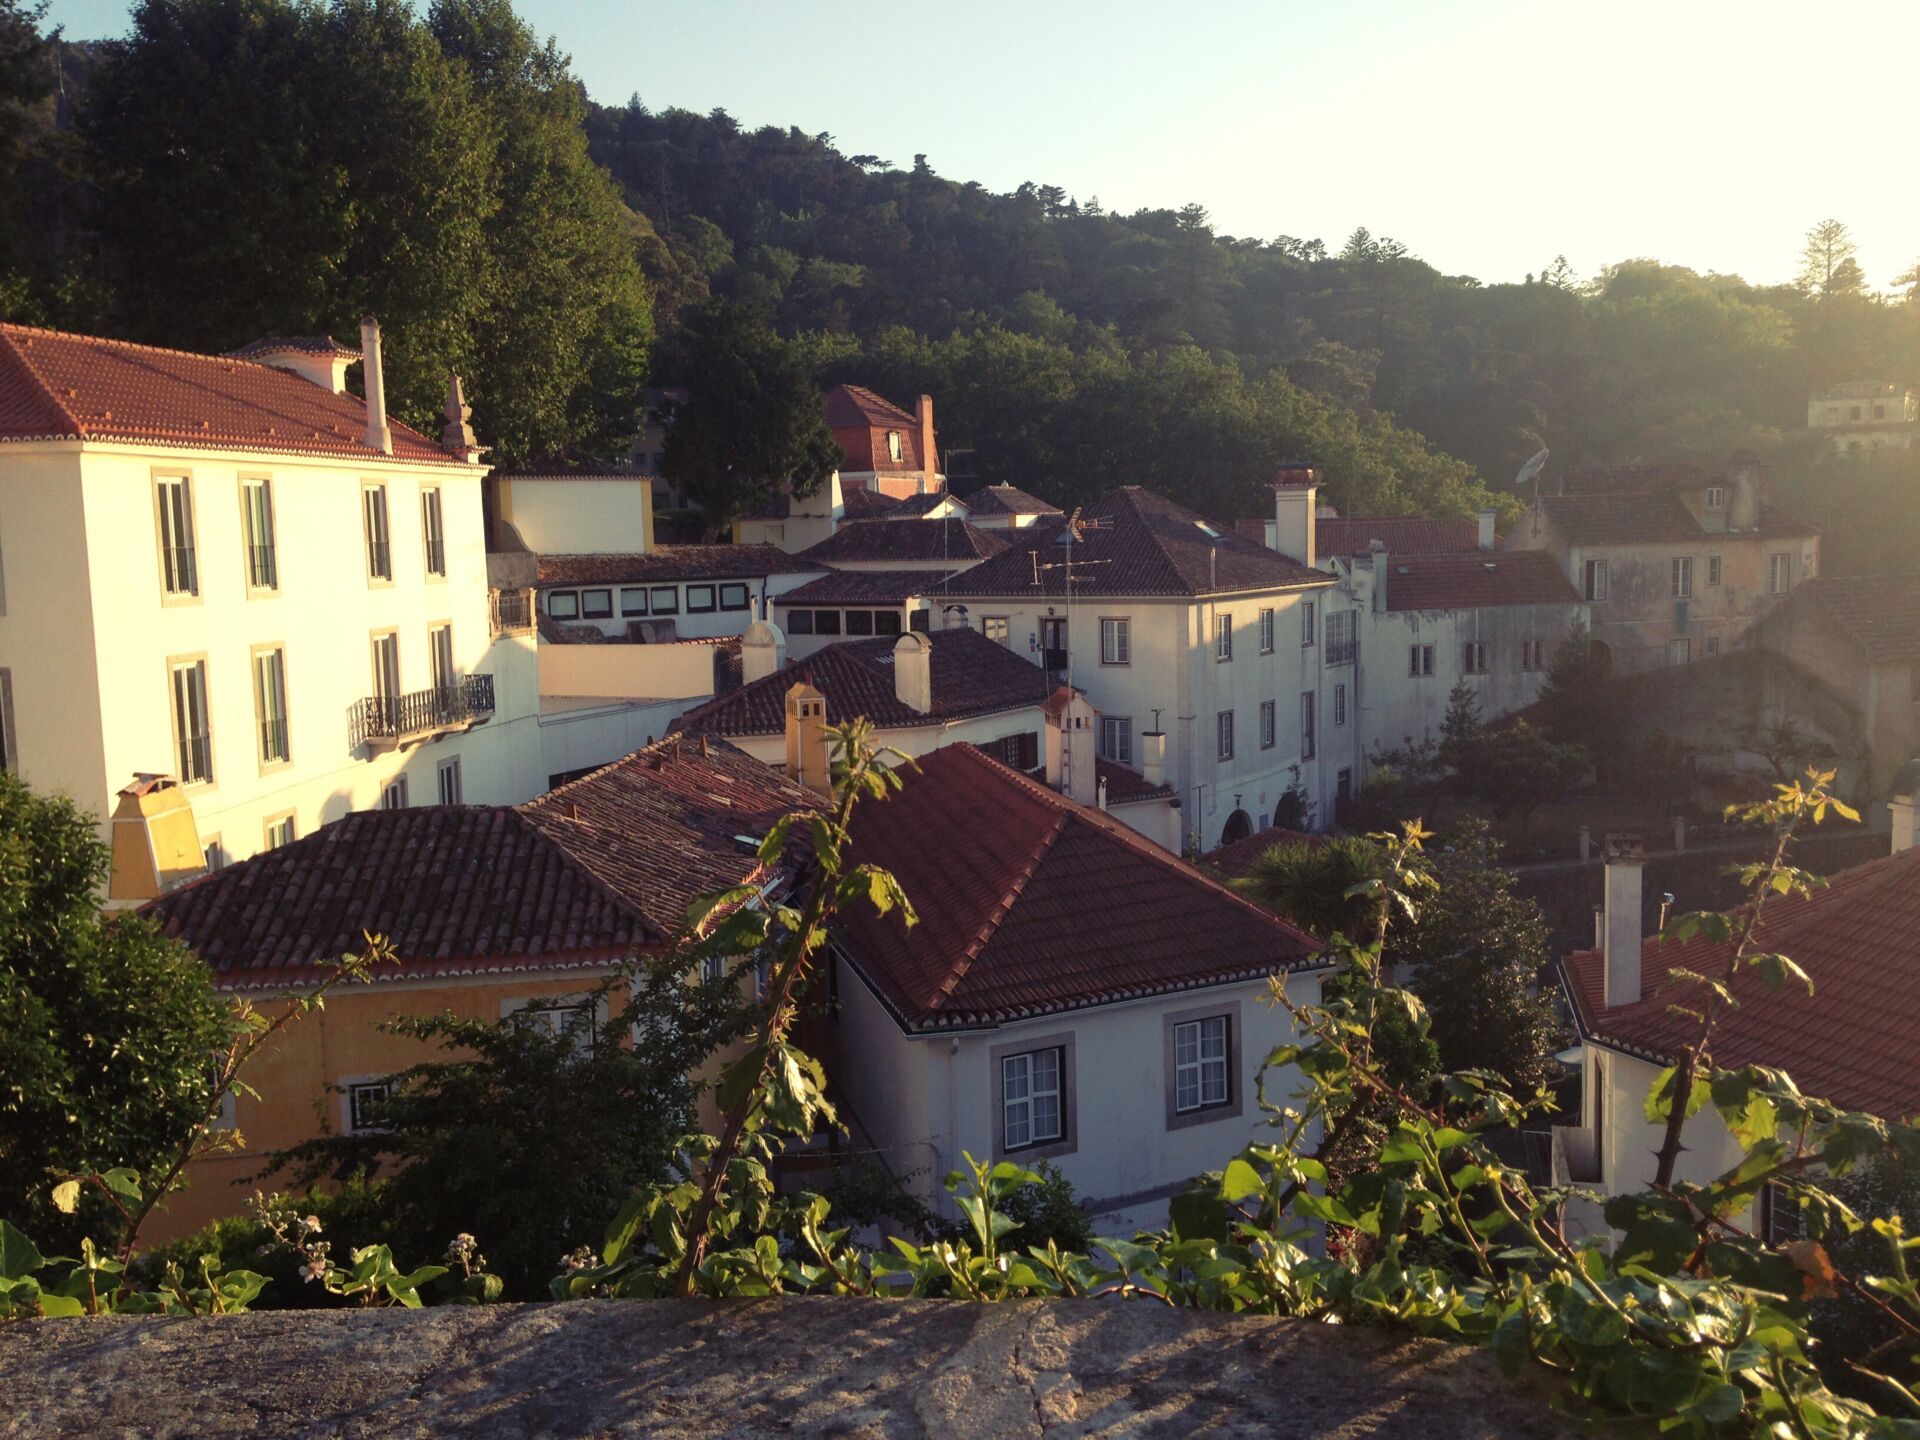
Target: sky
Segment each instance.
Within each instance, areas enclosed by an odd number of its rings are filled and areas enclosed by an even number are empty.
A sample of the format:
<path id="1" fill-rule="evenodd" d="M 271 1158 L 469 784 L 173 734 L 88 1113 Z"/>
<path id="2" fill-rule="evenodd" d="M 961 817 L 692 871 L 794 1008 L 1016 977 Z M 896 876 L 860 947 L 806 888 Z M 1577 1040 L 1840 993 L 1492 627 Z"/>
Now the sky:
<path id="1" fill-rule="evenodd" d="M 560 44 L 596 101 L 728 112 L 749 128 L 769 123 L 832 135 L 844 154 L 875 154 L 904 168 L 921 152 L 939 174 L 1007 191 L 1030 179 L 1119 211 L 1202 203 L 1222 234 L 1343 240 L 1357 225 L 1396 239 L 1445 272 L 1513 282 L 1565 255 L 1581 277 L 1639 255 L 1770 284 L 1794 277 L 1807 228 L 1832 215 L 1850 225 L 1870 284 L 1883 289 L 1920 257 L 1920 201 L 1911 110 L 1901 103 L 1920 44 L 1920 5 L 1911 0 L 1857 0 L 1843 7 L 1711 0 L 1533 0 L 1106 1 L 974 0 L 851 8 L 802 0 L 517 0 L 521 15 Z M 113 37 L 127 29 L 128 0 L 53 0 L 52 17 L 73 38 Z"/>

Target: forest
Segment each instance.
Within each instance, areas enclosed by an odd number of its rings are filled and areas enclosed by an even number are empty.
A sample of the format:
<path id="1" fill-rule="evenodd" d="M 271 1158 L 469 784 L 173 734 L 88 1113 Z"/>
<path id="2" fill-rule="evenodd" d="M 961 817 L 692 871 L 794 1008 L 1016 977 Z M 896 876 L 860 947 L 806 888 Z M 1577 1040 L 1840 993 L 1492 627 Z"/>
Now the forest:
<path id="1" fill-rule="evenodd" d="M 1782 501 L 1827 522 L 1837 505 L 1846 568 L 1886 568 L 1914 551 L 1904 500 L 1914 464 L 1846 462 L 1825 454 L 1803 426 L 1808 393 L 1843 380 L 1920 381 L 1920 268 L 1866 275 L 1841 220 L 1779 215 L 1781 265 L 1796 281 L 1766 286 L 1632 256 L 1584 278 L 1554 255 L 1518 284 L 1440 273 L 1401 241 L 1359 230 L 1343 239 L 1225 235 L 1200 203 L 1119 215 L 1056 184 L 1029 183 L 1008 194 L 938 174 L 928 156 L 844 155 L 829 135 L 742 127 L 726 113 L 597 104 L 505 0 L 437 0 L 421 14 L 388 0 L 141 0 L 125 40 L 81 45 L 58 40 L 42 7 L 0 0 L 0 186 L 18 194 L 0 217 L 0 316 L 189 347 L 226 348 L 267 333 L 352 329 L 361 310 L 378 309 L 394 347 L 400 413 L 428 420 L 448 368 L 461 368 L 495 459 L 509 463 L 563 450 L 614 454 L 636 424 L 641 386 L 683 379 L 700 314 L 725 302 L 762 315 L 823 384 L 851 378 L 897 398 L 932 392 L 954 488 L 1007 481 L 1071 502 L 1123 483 L 1144 483 L 1225 520 L 1260 510 L 1265 479 L 1282 459 L 1312 459 L 1345 511 L 1518 512 L 1511 477 L 1532 453 L 1551 449 L 1549 476 L 1588 463 L 1720 460 L 1748 448 L 1772 462 Z"/>

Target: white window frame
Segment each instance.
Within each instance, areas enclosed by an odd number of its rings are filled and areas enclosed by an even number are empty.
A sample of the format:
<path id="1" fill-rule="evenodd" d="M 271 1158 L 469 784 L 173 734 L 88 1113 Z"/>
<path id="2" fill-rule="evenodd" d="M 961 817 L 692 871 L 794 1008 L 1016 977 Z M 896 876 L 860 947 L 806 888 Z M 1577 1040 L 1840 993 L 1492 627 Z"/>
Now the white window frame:
<path id="1" fill-rule="evenodd" d="M 1705 493 L 1705 507 L 1709 510 L 1719 510 L 1725 508 L 1725 488 L 1720 486 L 1708 486 Z"/>
<path id="2" fill-rule="evenodd" d="M 461 760 L 457 754 L 439 761 L 436 768 L 438 803 L 443 806 L 455 806 L 463 804 Z"/>
<path id="3" fill-rule="evenodd" d="M 888 430 L 886 435 L 889 460 L 894 463 L 902 463 L 904 456 L 902 432 L 896 430 Z"/>
<path id="4" fill-rule="evenodd" d="M 387 501 L 387 488 L 384 483 L 363 483 L 362 492 L 363 525 L 367 578 L 369 586 L 391 584 L 394 577 L 389 508 Z"/>
<path id="5" fill-rule="evenodd" d="M 429 579 L 445 579 L 447 575 L 444 517 L 441 486 L 424 484 L 421 489 L 422 534 L 424 572 Z"/>
<path id="6" fill-rule="evenodd" d="M 1462 646 L 1462 673 L 1473 675 L 1484 675 L 1488 673 L 1488 648 L 1484 641 L 1463 641 Z"/>
<path id="7" fill-rule="evenodd" d="M 248 592 L 255 594 L 269 594 L 278 592 L 277 545 L 272 482 L 269 476 L 241 476 L 240 497 L 242 520 L 243 561 Z"/>
<path id="8" fill-rule="evenodd" d="M 1347 722 L 1347 685 L 1343 682 L 1337 682 L 1334 687 L 1333 723 L 1335 727 L 1343 727 Z"/>
<path id="9" fill-rule="evenodd" d="M 1317 753 L 1317 692 L 1304 690 L 1301 695 L 1301 759 L 1314 759 Z"/>
<path id="10" fill-rule="evenodd" d="M 196 523 L 192 477 L 186 473 L 154 476 L 156 522 L 163 600 L 175 603 L 197 599 L 200 593 L 197 559 Z"/>
<path id="11" fill-rule="evenodd" d="M 1110 761 L 1131 766 L 1134 762 L 1132 740 L 1132 717 L 1103 715 L 1100 718 L 1099 741 L 1099 754 Z"/>
<path id="12" fill-rule="evenodd" d="M 215 777 L 211 716 L 209 667 L 205 655 L 171 657 L 168 662 L 170 715 L 172 720 L 176 777 L 183 786 L 212 785 Z M 183 712 L 183 702 L 193 698 L 198 700 L 200 729 L 189 733 L 190 716 Z M 190 688 L 182 692 L 183 681 Z M 197 751 L 192 748 L 196 741 L 200 747 Z"/>
<path id="13" fill-rule="evenodd" d="M 255 647 L 252 652 L 252 674 L 255 705 L 257 759 L 262 772 L 291 764 L 289 691 L 284 644 L 269 644 Z"/>
<path id="14" fill-rule="evenodd" d="M 1357 611 L 1349 610 L 1328 612 L 1325 619 L 1326 635 L 1326 648 L 1322 663 L 1330 666 L 1354 663 L 1357 655 Z"/>
<path id="15" fill-rule="evenodd" d="M 1262 607 L 1259 612 L 1259 649 L 1262 654 L 1274 654 L 1276 631 L 1275 610 L 1270 607 Z"/>
<path id="16" fill-rule="evenodd" d="M 1234 713 L 1230 708 L 1216 713 L 1217 762 L 1232 761 L 1235 752 Z"/>
<path id="17" fill-rule="evenodd" d="M 1670 584 L 1671 598 L 1682 599 L 1692 598 L 1693 593 L 1692 572 L 1693 562 L 1690 556 L 1672 557 L 1670 565 Z"/>
<path id="18" fill-rule="evenodd" d="M 1003 1151 L 1009 1154 L 1065 1140 L 1067 1133 L 1066 1054 L 1061 1046 L 1048 1046 L 1001 1056 L 1000 1126 Z M 1052 1100 L 1051 1130 L 1042 1129 L 1041 1101 Z"/>
<path id="19" fill-rule="evenodd" d="M 1691 640 L 1686 637 L 1673 637 L 1668 640 L 1666 648 L 1666 664 L 1670 667 L 1682 667 L 1691 663 Z"/>
<path id="20" fill-rule="evenodd" d="M 1233 657 L 1233 641 L 1232 618 L 1231 614 L 1217 614 L 1216 618 L 1215 633 L 1215 657 L 1217 662 L 1230 662 Z"/>
<path id="21" fill-rule="evenodd" d="M 1276 702 L 1270 699 L 1261 702 L 1259 716 L 1259 743 L 1261 750 L 1275 748 L 1277 727 L 1276 718 Z"/>
<path id="22" fill-rule="evenodd" d="M 1409 658 L 1409 678 L 1431 678 L 1434 672 L 1435 656 L 1434 644 L 1415 642 L 1410 645 Z"/>
<path id="23" fill-rule="evenodd" d="M 1583 573 L 1584 579 L 1583 590 L 1584 598 L 1590 603 L 1605 603 L 1609 597 L 1610 576 L 1609 561 L 1604 558 L 1586 560 Z"/>
<path id="24" fill-rule="evenodd" d="M 1102 617 L 1099 621 L 1100 647 L 1100 664 L 1107 666 L 1128 666 L 1131 662 L 1130 635 L 1130 617 Z"/>
<path id="25" fill-rule="evenodd" d="M 263 823 L 263 848 L 269 851 L 292 844 L 297 837 L 297 832 L 294 812 L 289 811 L 269 818 Z"/>
<path id="26" fill-rule="evenodd" d="M 432 688 L 447 694 L 457 688 L 458 681 L 453 640 L 453 629 L 451 621 L 436 621 L 428 625 L 428 649 L 430 664 L 430 681 Z"/>
<path id="27" fill-rule="evenodd" d="M 1010 617 L 1005 615 L 989 615 L 982 617 L 982 632 L 985 638 L 1003 646 L 1010 646 Z"/>
<path id="28" fill-rule="evenodd" d="M 1768 580 L 1769 594 L 1779 596 L 1790 592 L 1793 582 L 1793 556 L 1791 552 L 1775 552 L 1769 554 L 1769 575 Z"/>
<path id="29" fill-rule="evenodd" d="M 1303 649 L 1312 647 L 1316 644 L 1317 632 L 1317 604 L 1314 599 L 1302 599 L 1302 620 L 1301 645 Z"/>
<path id="30" fill-rule="evenodd" d="M 1231 1016 L 1221 1014 L 1175 1024 L 1173 1033 L 1174 1057 L 1175 1114 L 1184 1115 L 1232 1105 L 1231 1049 Z"/>
<path id="31" fill-rule="evenodd" d="M 358 1123 L 360 1107 L 358 1102 L 364 1097 L 371 1101 L 376 1097 L 390 1099 L 396 1089 L 392 1075 L 359 1075 L 340 1077 L 336 1084 L 340 1094 L 341 1135 L 385 1133 L 388 1127 L 377 1121 Z"/>
<path id="32" fill-rule="evenodd" d="M 1710 588 L 1719 587 L 1722 582 L 1722 557 L 1717 554 L 1707 556 L 1707 568 L 1706 585 Z"/>

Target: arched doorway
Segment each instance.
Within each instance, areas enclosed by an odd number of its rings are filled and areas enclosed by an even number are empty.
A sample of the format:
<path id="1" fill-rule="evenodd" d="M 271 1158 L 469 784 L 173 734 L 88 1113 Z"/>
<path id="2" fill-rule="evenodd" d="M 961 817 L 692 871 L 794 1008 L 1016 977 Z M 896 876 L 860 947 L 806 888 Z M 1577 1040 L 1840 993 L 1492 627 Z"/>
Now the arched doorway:
<path id="1" fill-rule="evenodd" d="M 1244 839 L 1251 835 L 1253 827 L 1250 817 L 1244 810 L 1236 809 L 1229 817 L 1221 834 L 1219 843 L 1223 845 Z"/>

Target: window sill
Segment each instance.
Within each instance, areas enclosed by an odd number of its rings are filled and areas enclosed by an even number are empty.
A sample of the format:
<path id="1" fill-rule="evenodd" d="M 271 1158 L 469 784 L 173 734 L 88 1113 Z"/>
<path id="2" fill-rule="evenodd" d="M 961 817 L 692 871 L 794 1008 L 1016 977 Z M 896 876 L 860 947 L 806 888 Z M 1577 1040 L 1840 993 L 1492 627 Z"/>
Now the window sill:
<path id="1" fill-rule="evenodd" d="M 199 593 L 179 593 L 163 591 L 161 601 L 163 607 L 177 607 L 203 604 L 202 597 Z"/>
<path id="2" fill-rule="evenodd" d="M 293 769 L 293 759 L 289 757 L 259 764 L 258 773 L 264 777 Z"/>

